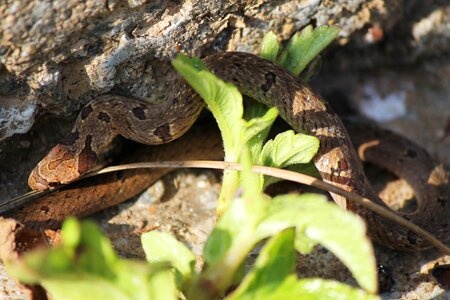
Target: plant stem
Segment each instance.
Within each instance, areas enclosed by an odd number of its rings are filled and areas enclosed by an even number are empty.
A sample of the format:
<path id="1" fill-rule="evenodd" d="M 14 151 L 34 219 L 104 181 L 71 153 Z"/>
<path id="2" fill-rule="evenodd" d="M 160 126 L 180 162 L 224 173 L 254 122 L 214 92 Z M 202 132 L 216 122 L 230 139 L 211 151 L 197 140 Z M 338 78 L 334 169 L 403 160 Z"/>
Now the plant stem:
<path id="1" fill-rule="evenodd" d="M 230 202 L 235 196 L 238 188 L 239 178 L 239 172 L 232 170 L 225 170 L 223 176 L 221 192 L 218 199 L 217 206 L 217 216 L 220 217 L 225 211 Z"/>

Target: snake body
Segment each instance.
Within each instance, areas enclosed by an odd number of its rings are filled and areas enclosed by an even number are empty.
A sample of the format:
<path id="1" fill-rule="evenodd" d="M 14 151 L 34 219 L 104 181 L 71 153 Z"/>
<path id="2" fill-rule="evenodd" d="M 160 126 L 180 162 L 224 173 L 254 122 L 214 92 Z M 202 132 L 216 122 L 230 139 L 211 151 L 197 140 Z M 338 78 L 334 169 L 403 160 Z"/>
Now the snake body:
<path id="1" fill-rule="evenodd" d="M 81 111 L 71 132 L 64 141 L 54 147 L 30 174 L 29 184 L 32 189 L 40 190 L 70 182 L 96 167 L 114 138 L 119 135 L 138 142 L 151 145 L 167 143 L 183 135 L 196 120 L 204 105 L 200 97 L 180 78 L 168 95 L 165 101 L 158 105 L 153 105 L 140 100 L 125 97 L 108 95 L 87 104 Z M 206 66 L 221 79 L 231 82 L 244 94 L 266 105 L 277 107 L 282 118 L 296 131 L 313 135 L 320 139 L 320 149 L 315 158 L 315 164 L 324 181 L 371 199 L 379 204 L 386 206 L 372 189 L 365 175 L 361 162 L 344 125 L 325 100 L 298 78 L 277 65 L 251 54 L 235 52 L 228 52 L 209 56 L 203 60 Z M 349 202 L 341 196 L 332 193 L 333 199 L 341 206 L 360 215 L 367 222 L 369 234 L 374 240 L 392 248 L 408 250 L 422 249 L 429 247 L 428 243 L 403 227 L 388 221 L 359 205 Z M 439 238 L 448 239 L 448 218 L 450 207 L 446 194 L 419 192 L 414 184 L 419 208 L 413 213 L 406 216 L 413 222 L 432 232 Z M 446 186 L 446 181 L 442 180 L 432 185 L 439 186 Z"/>

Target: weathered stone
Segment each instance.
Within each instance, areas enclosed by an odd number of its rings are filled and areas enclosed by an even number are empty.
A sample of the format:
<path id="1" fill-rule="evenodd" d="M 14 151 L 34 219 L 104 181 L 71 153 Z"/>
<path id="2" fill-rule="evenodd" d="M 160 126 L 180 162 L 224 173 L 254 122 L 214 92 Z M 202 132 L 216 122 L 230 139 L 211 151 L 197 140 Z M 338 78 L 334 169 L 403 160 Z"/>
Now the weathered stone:
<path id="1" fill-rule="evenodd" d="M 69 129 L 74 117 L 84 104 L 98 95 L 112 91 L 152 101 L 160 101 L 170 86 L 174 75 L 168 62 L 179 52 L 201 56 L 217 51 L 236 50 L 256 53 L 264 33 L 272 29 L 283 42 L 307 24 L 340 26 L 342 30 L 337 43 L 324 54 L 323 69 L 314 83 L 315 87 L 339 108 L 346 98 L 350 108 L 364 113 L 364 105 L 376 98 L 385 108 L 391 101 L 401 101 L 402 108 L 394 115 L 388 106 L 389 114 L 384 115 L 383 125 L 396 129 L 425 146 L 442 161 L 450 164 L 450 102 L 449 77 L 450 63 L 447 56 L 450 49 L 450 7 L 445 1 L 399 0 L 309 0 L 297 1 L 239 0 L 235 1 L 167 0 L 146 1 L 138 0 L 81 1 L 5 0 L 0 5 L 0 139 L 4 139 L 0 144 L 0 198 L 6 199 L 27 191 L 26 176 L 36 163 Z M 394 268 L 402 261 L 402 267 L 394 272 L 395 286 L 386 296 L 408 299 L 430 298 L 439 294 L 445 299 L 445 294 L 429 278 L 415 275 L 412 280 L 407 276 L 438 255 L 432 251 L 417 255 L 396 254 L 391 251 L 379 250 L 380 262 Z M 351 280 L 340 264 L 330 258 L 330 254 L 317 249 L 319 259 L 303 259 L 301 268 L 318 271 L 307 275 L 340 274 L 342 280 Z M 175 208 L 165 213 L 170 218 L 177 213 L 193 219 L 185 198 L 166 201 Z M 200 228 L 196 224 L 175 226 L 176 232 L 204 232 L 213 222 L 205 218 L 207 226 Z M 208 172 L 213 190 L 204 202 L 212 206 L 218 189 L 213 176 Z M 6 277 L 0 277 L 0 294 L 15 293 Z M 20 135 L 10 135 L 29 131 L 37 115 L 56 114 L 65 120 L 44 117 L 39 119 L 30 132 Z M 135 222 L 152 225 L 147 217 L 124 211 L 124 215 L 130 214 Z M 198 249 L 203 237 L 188 242 Z M 199 191 L 194 189 L 191 198 L 199 196 Z M 126 223 L 126 218 L 118 218 L 117 223 Z M 192 177 L 189 172 L 181 180 Z M 176 211 L 182 206 L 185 212 Z"/>

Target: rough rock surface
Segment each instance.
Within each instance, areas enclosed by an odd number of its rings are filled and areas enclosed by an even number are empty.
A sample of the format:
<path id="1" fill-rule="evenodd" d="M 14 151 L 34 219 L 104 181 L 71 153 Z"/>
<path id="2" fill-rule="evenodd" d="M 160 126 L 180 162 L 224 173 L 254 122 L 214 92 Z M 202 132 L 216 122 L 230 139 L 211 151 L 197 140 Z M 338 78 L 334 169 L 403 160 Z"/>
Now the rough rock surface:
<path id="1" fill-rule="evenodd" d="M 153 102 L 162 98 L 171 82 L 170 59 L 178 52 L 201 56 L 217 51 L 236 50 L 256 53 L 264 32 L 274 30 L 283 42 L 306 24 L 334 24 L 343 28 L 339 40 L 324 54 L 323 69 L 313 84 L 338 110 L 358 112 L 409 137 L 425 147 L 440 160 L 450 165 L 450 59 L 450 6 L 446 0 L 355 0 L 335 1 L 327 0 L 231 1 L 169 0 L 149 1 L 134 0 L 122 1 L 19 1 L 7 0 L 0 5 L 0 201 L 27 191 L 26 177 L 33 166 L 53 144 L 65 134 L 81 106 L 98 95 L 110 92 L 138 97 Z M 446 295 L 429 277 L 418 273 L 420 266 L 437 257 L 438 253 L 400 254 L 380 249 L 379 261 L 393 269 L 394 285 L 386 293 L 386 299 L 425 299 L 433 297 L 444 300 Z M 162 202 L 168 215 L 191 216 L 186 212 L 214 200 L 218 187 L 215 176 L 187 172 L 164 180 L 170 187 L 175 182 L 194 181 L 191 186 L 180 190 L 181 197 Z M 105 214 L 121 214 L 104 223 L 121 224 L 127 228 L 137 228 L 164 222 L 139 217 L 125 208 L 131 204 L 125 204 Z M 206 232 L 208 226 L 184 226 L 181 216 L 169 229 L 177 232 L 183 240 L 188 240 L 183 233 L 193 232 L 194 239 L 188 242 L 198 248 L 199 232 Z M 341 274 L 347 280 L 341 266 L 328 262 L 329 254 L 318 251 L 321 274 Z M 17 298 L 10 281 L 2 277 L 0 281 L 0 294 Z M 187 207 L 183 200 L 201 199 L 202 205 Z M 104 225 L 109 233 L 118 226 Z M 208 194 L 199 196 L 198 185 Z M 124 255 L 139 255 L 122 249 Z M 203 224 L 213 224 L 205 216 Z M 115 244 L 120 249 L 120 237 Z"/>

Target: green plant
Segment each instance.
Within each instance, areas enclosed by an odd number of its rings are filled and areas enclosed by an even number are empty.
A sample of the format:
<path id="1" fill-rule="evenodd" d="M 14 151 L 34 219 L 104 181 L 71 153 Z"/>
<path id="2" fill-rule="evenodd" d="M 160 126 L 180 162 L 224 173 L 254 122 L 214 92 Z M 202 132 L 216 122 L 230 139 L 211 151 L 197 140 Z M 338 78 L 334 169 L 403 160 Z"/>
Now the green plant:
<path id="1" fill-rule="evenodd" d="M 241 94 L 235 87 L 217 78 L 204 67 L 200 60 L 179 56 L 173 62 L 174 66 L 203 98 L 215 117 L 223 137 L 226 161 L 239 161 L 243 167 L 242 172 L 232 171 L 225 172 L 219 210 L 221 217 L 206 242 L 203 253 L 204 264 L 199 272 L 195 267 L 195 258 L 189 249 L 169 234 L 155 231 L 142 235 L 142 243 L 148 262 L 135 262 L 118 258 L 108 241 L 91 222 L 80 223 L 70 218 L 63 226 L 63 244 L 58 248 L 33 252 L 26 255 L 20 261 L 7 264 L 8 271 L 23 282 L 42 284 L 54 298 L 87 299 L 174 299 L 178 298 L 197 299 L 212 299 L 220 297 L 227 299 L 378 299 L 374 294 L 377 289 L 375 262 L 372 246 L 365 233 L 365 225 L 359 217 L 338 208 L 335 204 L 327 202 L 324 196 L 311 194 L 278 196 L 271 199 L 263 193 L 263 188 L 275 180 L 251 172 L 252 164 L 264 164 L 277 167 L 296 166 L 309 163 L 317 151 L 319 143 L 316 138 L 290 131 L 282 133 L 264 144 L 269 129 L 277 115 L 276 109 L 267 109 L 259 105 L 244 113 Z M 293 38 L 285 50 L 281 51 L 274 34 L 270 33 L 264 38 L 261 55 L 279 63 L 299 74 L 304 68 L 337 34 L 337 28 L 322 27 L 314 30 L 308 26 L 303 32 Z M 334 254 L 349 268 L 362 290 L 335 281 L 319 279 L 298 279 L 295 273 L 295 252 L 309 253 L 319 243 Z M 247 274 L 243 275 L 243 267 L 251 250 L 264 244 L 255 263 Z"/>
<path id="2" fill-rule="evenodd" d="M 268 108 L 260 104 L 255 104 L 244 114 L 242 102 L 242 96 L 237 89 L 230 83 L 223 82 L 210 73 L 198 58 L 190 59 L 180 54 L 172 63 L 174 67 L 186 80 L 204 100 L 216 119 L 222 136 L 225 154 L 225 161 L 237 162 L 243 147 L 248 147 L 254 164 L 283 168 L 296 165 L 299 171 L 298 164 L 306 164 L 313 158 L 319 148 L 319 142 L 317 138 L 289 131 L 278 135 L 275 139 L 264 144 L 271 126 L 278 115 L 276 108 Z M 279 64 L 298 76 L 310 62 L 339 34 L 339 28 L 323 26 L 313 30 L 312 26 L 308 26 L 300 32 L 295 34 L 289 42 L 286 49 L 282 50 L 273 32 L 266 33 L 262 43 L 260 56 Z M 222 191 L 218 201 L 218 214 L 221 215 L 226 206 L 233 197 L 239 185 L 239 173 L 234 171 L 225 171 L 224 174 Z M 265 184 L 262 176 L 259 185 L 262 187 L 274 182 L 273 178 Z M 315 169 L 309 165 L 302 168 L 310 171 Z M 291 145 L 295 145 L 293 151 Z"/>
<path id="3" fill-rule="evenodd" d="M 109 240 L 103 235 L 94 223 L 87 221 L 80 223 L 74 219 L 67 219 L 62 226 L 62 245 L 51 249 L 39 249 L 26 254 L 19 260 L 6 263 L 7 271 L 23 283 L 32 284 L 40 284 L 46 289 L 53 299 L 167 299 L 176 299 L 176 291 L 170 264 L 166 262 L 152 264 L 120 259 L 114 251 Z M 164 290 L 160 288 L 163 284 Z"/>

